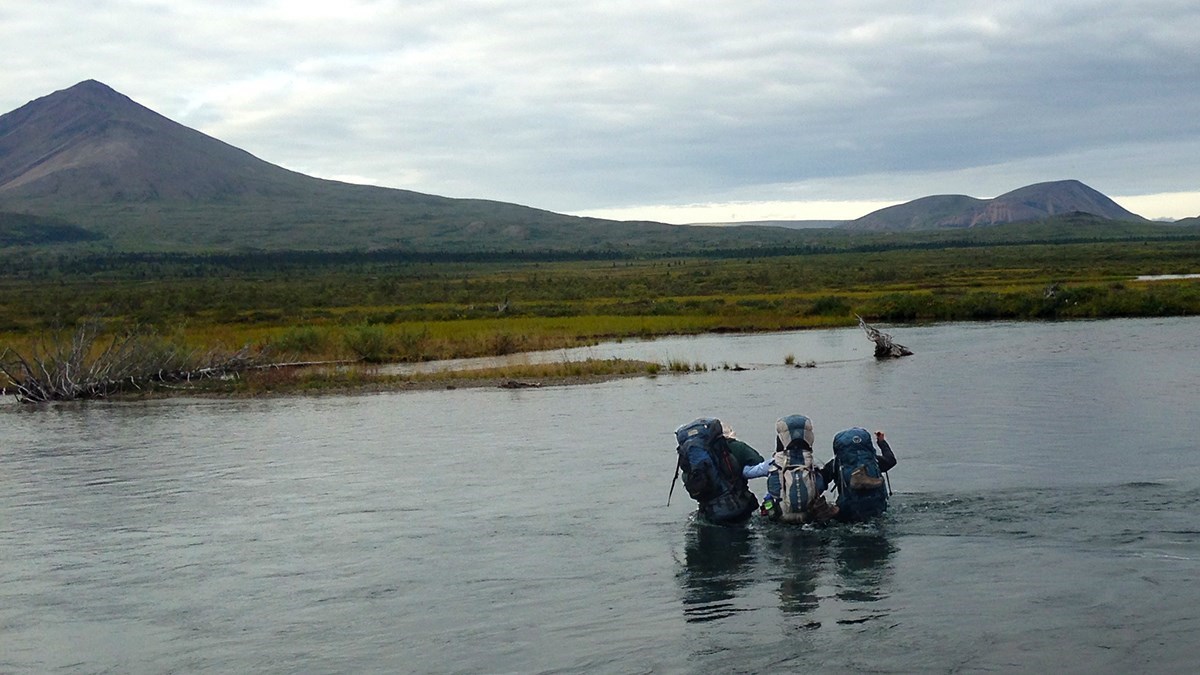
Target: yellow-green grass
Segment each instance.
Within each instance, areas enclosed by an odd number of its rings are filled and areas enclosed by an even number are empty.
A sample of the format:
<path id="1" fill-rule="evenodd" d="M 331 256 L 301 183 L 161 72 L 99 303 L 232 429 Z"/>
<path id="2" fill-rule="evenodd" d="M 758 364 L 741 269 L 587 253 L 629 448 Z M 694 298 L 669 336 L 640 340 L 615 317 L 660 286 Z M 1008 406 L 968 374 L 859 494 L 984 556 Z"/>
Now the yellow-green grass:
<path id="1" fill-rule="evenodd" d="M 68 325 L 100 314 L 118 331 L 138 324 L 155 328 L 163 338 L 201 353 L 250 346 L 273 360 L 364 360 L 372 362 L 408 362 L 576 347 L 604 340 L 711 332 L 768 331 L 855 325 L 854 313 L 879 323 L 951 320 L 1038 319 L 1200 314 L 1200 284 L 1193 280 L 1140 284 L 1130 281 L 1135 274 L 1195 272 L 1200 266 L 1200 246 L 1190 241 L 1001 246 L 828 253 L 769 258 L 521 263 L 452 263 L 239 270 L 233 278 L 163 274 L 155 269 L 108 270 L 93 277 L 7 278 L 0 284 L 0 344 L 24 352 L 58 320 Z"/>
<path id="2" fill-rule="evenodd" d="M 981 319 L 1075 318 L 1185 314 L 1200 312 L 1200 284 L 1190 281 L 1144 284 L 1115 282 L 1058 284 L 1056 296 L 1046 297 L 1047 283 L 976 277 L 972 281 L 919 289 L 906 284 L 850 287 L 809 292 L 732 294 L 718 297 L 694 295 L 662 298 L 643 304 L 626 304 L 621 314 L 588 313 L 610 301 L 593 299 L 561 303 L 557 316 L 503 316 L 450 320 L 407 320 L 384 323 L 347 323 L 339 317 L 369 311 L 385 313 L 398 307 L 348 308 L 322 319 L 271 323 L 223 322 L 193 318 L 160 331 L 164 339 L 201 353 L 215 350 L 233 351 L 247 345 L 274 360 L 365 360 L 373 362 L 411 362 L 567 348 L 626 338 L 702 333 L 770 331 L 855 325 L 854 313 L 882 322 Z M 0 343 L 25 354 L 42 335 L 21 331 L 0 335 Z M 671 306 L 690 310 L 682 313 L 657 313 Z"/>
<path id="3" fill-rule="evenodd" d="M 362 363 L 299 368 L 288 367 L 260 369 L 243 373 L 238 379 L 210 380 L 196 383 L 188 390 L 194 394 L 220 394 L 249 395 L 354 391 L 377 391 L 514 385 L 535 387 L 598 381 L 622 377 L 655 376 L 666 370 L 662 364 L 628 359 L 588 359 L 533 364 L 527 363 L 499 367 L 403 374 L 387 373 L 377 367 Z"/>

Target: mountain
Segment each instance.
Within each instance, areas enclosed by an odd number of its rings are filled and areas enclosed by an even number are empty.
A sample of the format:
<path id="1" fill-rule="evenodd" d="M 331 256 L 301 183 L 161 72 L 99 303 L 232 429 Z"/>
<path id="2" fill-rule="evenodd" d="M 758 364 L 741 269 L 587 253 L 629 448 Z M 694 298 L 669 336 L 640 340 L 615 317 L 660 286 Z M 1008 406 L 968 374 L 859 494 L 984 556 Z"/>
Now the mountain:
<path id="1" fill-rule="evenodd" d="M 104 238 L 110 248 L 121 250 L 295 250 L 299 249 L 354 250 L 385 248 L 432 251 L 585 250 L 776 245 L 792 241 L 794 234 L 783 228 L 698 228 L 646 222 L 622 222 L 569 216 L 509 203 L 471 199 L 456 199 L 404 190 L 351 184 L 311 177 L 276 166 L 249 153 L 166 118 L 97 81 L 89 80 L 31 102 L 0 117 L 0 212 L 37 217 L 61 227 L 75 226 L 75 239 Z M 21 221 L 26 230 L 34 221 Z"/>
<path id="2" fill-rule="evenodd" d="M 1075 213 L 1084 213 L 1115 221 L 1145 221 L 1145 219 L 1121 207 L 1105 195 L 1076 180 L 1063 180 L 1029 185 L 987 200 L 961 195 L 941 195 L 926 197 L 875 211 L 844 225 L 846 229 L 863 230 L 915 230 L 974 227 L 1039 220 L 1054 216 Z"/>
<path id="3" fill-rule="evenodd" d="M 305 191 L 313 179 L 273 166 L 243 151 L 174 122 L 138 104 L 101 83 L 88 80 L 66 90 L 44 97 L 0 118 L 0 194 L 6 199 L 57 199 L 92 202 L 109 201 L 140 202 L 183 199 L 199 201 L 229 199 L 251 194 L 289 196 Z"/>

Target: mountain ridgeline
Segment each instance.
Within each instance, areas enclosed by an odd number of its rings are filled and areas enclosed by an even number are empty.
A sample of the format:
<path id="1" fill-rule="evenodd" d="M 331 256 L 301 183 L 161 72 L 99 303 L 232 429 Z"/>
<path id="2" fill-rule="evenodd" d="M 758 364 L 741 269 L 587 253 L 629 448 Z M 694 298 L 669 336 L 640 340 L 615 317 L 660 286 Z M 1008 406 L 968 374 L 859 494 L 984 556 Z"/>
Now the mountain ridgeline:
<path id="1" fill-rule="evenodd" d="M 1103 194 L 1076 180 L 1065 180 L 1029 185 L 991 199 L 980 199 L 963 195 L 941 195 L 925 197 L 902 204 L 878 210 L 844 225 L 847 229 L 866 230 L 914 230 L 976 227 L 1035 220 L 1078 213 L 1088 214 L 1109 220 L 1138 222 L 1145 219 L 1125 209 Z"/>
<path id="2" fill-rule="evenodd" d="M 90 80 L 42 97 L 0 117 L 0 246 L 78 243 L 113 251 L 394 250 L 421 251 L 613 251 L 625 253 L 774 248 L 805 245 L 813 232 L 764 223 L 731 227 L 703 227 L 576 217 L 509 203 L 476 199 L 457 199 L 406 190 L 351 184 L 307 176 L 275 165 L 156 113 L 101 83 Z M 827 232 L 970 227 L 1040 219 L 1059 214 L 1085 213 L 1111 220 L 1144 221 L 1076 180 L 1028 186 L 989 201 L 963 196 L 929 197 L 875 212 Z"/>

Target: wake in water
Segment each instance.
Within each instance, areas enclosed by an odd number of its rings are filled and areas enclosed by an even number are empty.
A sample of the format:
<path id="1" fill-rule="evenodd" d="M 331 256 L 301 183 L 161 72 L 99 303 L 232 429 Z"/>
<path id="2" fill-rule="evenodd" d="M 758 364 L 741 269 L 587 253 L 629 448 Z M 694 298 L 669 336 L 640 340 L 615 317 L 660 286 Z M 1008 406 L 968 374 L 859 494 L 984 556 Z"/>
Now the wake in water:
<path id="1" fill-rule="evenodd" d="M 1012 553 L 1014 547 L 1090 551 L 1107 557 L 1200 560 L 1200 532 L 1194 515 L 1200 508 L 1200 488 L 1149 482 L 1132 482 L 1111 485 L 1054 489 L 1018 489 L 935 494 L 907 493 L 895 495 L 890 509 L 883 517 L 865 524 L 832 524 L 816 527 L 774 523 L 757 517 L 745 526 L 722 527 L 691 518 L 684 533 L 683 557 L 676 572 L 686 619 L 690 622 L 711 622 L 761 608 L 745 602 L 749 590 L 764 583 L 777 589 L 774 603 L 783 614 L 799 618 L 798 628 L 819 628 L 822 602 L 837 601 L 839 609 L 830 619 L 841 626 L 867 623 L 887 616 L 872 606 L 888 596 L 894 569 L 893 557 L 911 541 L 947 538 L 985 542 L 997 562 Z"/>
<path id="2" fill-rule="evenodd" d="M 1033 488 L 932 495 L 910 494 L 895 500 L 886 520 L 888 530 L 901 535 L 922 535 L 992 537 L 1062 542 L 1077 546 L 1112 548 L 1139 555 L 1161 550 L 1200 559 L 1196 513 L 1200 511 L 1200 487 L 1164 482 L 1139 481 L 1101 486 L 1084 486 L 1053 488 Z"/>

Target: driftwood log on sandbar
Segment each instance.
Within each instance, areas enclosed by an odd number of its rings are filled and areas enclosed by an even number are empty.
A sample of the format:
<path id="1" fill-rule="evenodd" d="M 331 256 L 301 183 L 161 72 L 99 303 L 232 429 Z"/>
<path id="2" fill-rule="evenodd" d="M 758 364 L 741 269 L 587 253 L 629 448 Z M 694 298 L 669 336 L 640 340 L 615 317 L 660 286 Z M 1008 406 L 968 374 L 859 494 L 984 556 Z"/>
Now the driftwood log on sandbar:
<path id="1" fill-rule="evenodd" d="M 195 380 L 232 376 L 258 365 L 258 357 L 247 346 L 234 353 L 211 352 L 202 357 L 150 334 L 135 329 L 103 338 L 99 321 L 87 321 L 70 334 L 60 330 L 34 344 L 27 355 L 6 347 L 0 354 L 0 379 L 6 380 L 4 391 L 13 394 L 21 403 L 38 403 L 103 398 L 117 393 L 143 389 L 148 386 L 191 382 Z"/>
<path id="2" fill-rule="evenodd" d="M 867 334 L 869 339 L 875 343 L 874 357 L 879 358 L 896 358 L 913 354 L 913 352 L 906 347 L 902 345 L 895 343 L 890 335 L 881 331 L 866 323 L 862 317 L 856 314 L 859 324 Z"/>

